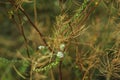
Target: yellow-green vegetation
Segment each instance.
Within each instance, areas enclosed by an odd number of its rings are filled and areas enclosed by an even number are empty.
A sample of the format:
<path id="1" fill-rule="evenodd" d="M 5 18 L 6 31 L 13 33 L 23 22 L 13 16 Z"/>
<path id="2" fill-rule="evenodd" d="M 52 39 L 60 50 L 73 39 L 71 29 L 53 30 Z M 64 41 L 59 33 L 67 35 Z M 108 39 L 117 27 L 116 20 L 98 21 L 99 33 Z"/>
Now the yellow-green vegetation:
<path id="1" fill-rule="evenodd" d="M 1 9 L 0 18 L 0 33 L 1 31 L 0 38 L 0 80 L 120 80 L 120 34 L 120 1 L 118 0 L 0 0 L 0 11 Z"/>

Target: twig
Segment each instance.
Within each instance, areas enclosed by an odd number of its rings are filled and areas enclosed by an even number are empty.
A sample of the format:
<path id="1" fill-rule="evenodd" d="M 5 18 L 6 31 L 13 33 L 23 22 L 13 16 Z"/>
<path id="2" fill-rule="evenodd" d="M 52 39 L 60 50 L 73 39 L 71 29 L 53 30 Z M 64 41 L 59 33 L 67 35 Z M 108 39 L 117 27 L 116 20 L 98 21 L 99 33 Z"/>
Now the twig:
<path id="1" fill-rule="evenodd" d="M 95 6 L 90 9 L 88 13 L 87 15 L 86 13 L 86 15 L 83 20 L 84 21 L 80 21 L 82 22 L 78 25 L 78 27 L 82 25 L 83 25 L 90 15 L 96 8 L 100 3 L 101 0 L 99 0 L 97 5 L 96 3 Z M 89 8 L 90 4 L 89 6 L 86 8 Z"/>
<path id="2" fill-rule="evenodd" d="M 44 39 L 42 34 L 36 26 L 31 20 L 27 14 L 23 9 L 19 8 L 21 12 L 25 15 L 30 23 L 35 29 L 39 34 L 39 35 L 44 43 L 46 47 L 47 46 L 48 47 L 51 52 L 52 50 L 47 43 L 45 39 Z"/>
<path id="3" fill-rule="evenodd" d="M 82 26 L 87 20 L 90 15 L 96 8 L 100 3 L 101 0 L 99 0 L 97 5 L 96 3 L 95 6 L 90 9 L 89 11 L 83 18 L 74 30 L 75 33 L 73 34 L 75 34 L 80 31 L 81 27 L 79 26 Z M 70 35 L 73 35 L 72 31 Z"/>
<path id="4" fill-rule="evenodd" d="M 13 67 L 17 74 L 24 79 L 26 79 L 26 77 L 19 72 L 15 66 L 14 64 Z"/>
<path id="5" fill-rule="evenodd" d="M 62 61 L 60 61 L 59 66 L 59 80 L 62 80 L 62 69 L 61 71 L 62 67 Z"/>
<path id="6" fill-rule="evenodd" d="M 14 14 L 12 18 L 16 25 L 17 27 L 18 25 L 18 31 L 19 29 L 21 36 L 22 34 L 25 41 L 25 45 L 27 50 L 27 54 L 30 59 L 30 56 L 28 48 L 27 39 L 24 33 L 24 30 L 22 25 L 21 24 L 21 20 L 19 14 L 18 16 L 18 20 L 19 18 L 20 26 L 16 21 L 14 16 Z"/>
<path id="7" fill-rule="evenodd" d="M 19 7 L 18 8 L 16 4 L 15 6 L 15 2 L 11 0 L 9 0 L 10 3 L 17 8 L 25 15 L 29 22 L 32 26 L 38 33 L 40 37 L 45 45 L 46 46 L 48 47 L 51 52 L 52 50 L 47 43 L 45 39 L 44 39 L 42 34 L 37 27 L 31 20 L 27 13 L 25 12 L 23 8 Z"/>
<path id="8" fill-rule="evenodd" d="M 36 4 L 36 0 L 34 0 L 34 22 L 36 26 L 37 24 L 37 11 Z"/>
<path id="9" fill-rule="evenodd" d="M 21 34 L 22 34 L 25 41 L 25 43 L 27 51 L 28 56 L 30 59 L 30 54 L 28 48 L 28 42 L 24 32 L 24 28 L 23 28 L 21 19 L 19 14 L 18 13 L 18 18 L 20 22 L 20 24 Z"/>

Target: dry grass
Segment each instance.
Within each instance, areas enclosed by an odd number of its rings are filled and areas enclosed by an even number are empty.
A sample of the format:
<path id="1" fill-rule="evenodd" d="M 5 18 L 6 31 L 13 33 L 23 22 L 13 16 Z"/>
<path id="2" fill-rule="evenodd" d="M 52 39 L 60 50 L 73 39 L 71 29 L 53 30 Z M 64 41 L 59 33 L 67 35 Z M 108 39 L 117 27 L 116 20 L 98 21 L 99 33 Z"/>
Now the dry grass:
<path id="1" fill-rule="evenodd" d="M 58 16 L 57 15 L 54 24 L 52 24 L 47 16 L 46 25 L 48 26 L 51 24 L 52 26 L 51 28 L 47 27 L 41 23 L 39 21 L 37 17 L 39 13 L 36 8 L 36 0 L 32 1 L 34 2 L 34 20 L 31 20 L 25 9 L 21 6 L 27 0 L 17 0 L 21 2 L 19 3 L 15 2 L 11 0 L 8 0 L 13 7 L 12 11 L 15 13 L 11 13 L 10 16 L 14 16 L 12 19 L 16 24 L 19 30 L 20 30 L 21 36 L 23 36 L 24 42 L 22 46 L 20 47 L 21 49 L 17 51 L 17 53 L 14 57 L 18 58 L 21 60 L 27 61 L 29 63 L 27 66 L 22 68 L 26 68 L 22 72 L 21 68 L 14 67 L 15 71 L 20 74 L 17 75 L 19 75 L 29 79 L 30 80 L 67 80 L 119 80 L 120 78 L 120 53 L 119 49 L 120 39 L 119 24 L 120 26 L 119 19 L 120 12 L 119 5 L 119 0 L 93 0 L 89 1 L 85 0 L 83 3 L 79 3 L 77 0 L 73 1 L 74 0 L 68 0 L 65 2 L 60 2 L 60 5 L 61 9 Z M 26 23 L 28 27 L 28 25 L 32 28 L 28 28 L 31 30 L 27 30 L 24 26 L 22 20 L 25 21 L 22 17 L 23 15 L 27 18 Z M 62 58 L 58 58 L 60 57 L 56 56 L 58 52 L 62 52 L 65 56 Z M 65 45 L 65 47 L 62 51 L 60 47 L 61 43 Z M 38 46 L 43 46 L 46 48 L 42 49 L 38 49 Z M 20 65 L 12 64 L 18 66 L 22 66 L 22 64 Z M 67 7 L 64 5 L 69 5 L 70 4 L 71 5 Z M 51 30 L 53 31 L 48 31 Z M 53 33 L 48 33 L 51 32 Z"/>

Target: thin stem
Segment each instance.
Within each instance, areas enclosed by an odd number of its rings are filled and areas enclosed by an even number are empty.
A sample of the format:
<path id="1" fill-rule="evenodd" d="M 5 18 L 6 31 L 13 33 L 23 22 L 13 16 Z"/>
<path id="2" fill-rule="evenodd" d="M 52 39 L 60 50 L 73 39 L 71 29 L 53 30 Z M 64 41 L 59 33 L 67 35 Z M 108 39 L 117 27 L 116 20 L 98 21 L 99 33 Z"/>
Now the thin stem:
<path id="1" fill-rule="evenodd" d="M 46 47 L 47 46 L 48 47 L 51 52 L 52 50 L 47 43 L 45 39 L 44 39 L 42 34 L 37 27 L 31 20 L 27 14 L 23 9 L 19 8 L 21 12 L 25 15 L 30 23 L 39 34 L 39 36 L 40 36 L 42 40 Z"/>
<path id="2" fill-rule="evenodd" d="M 48 47 L 51 52 L 52 50 L 47 43 L 45 39 L 44 39 L 42 34 L 37 27 L 31 20 L 27 13 L 26 13 L 22 7 L 17 7 L 17 5 L 15 5 L 15 2 L 11 0 L 9 0 L 10 3 L 17 8 L 25 15 L 29 22 L 32 26 L 38 33 L 44 44 L 44 45 Z"/>
<path id="3" fill-rule="evenodd" d="M 30 70 L 30 76 L 29 80 L 32 80 L 33 78 L 33 60 L 31 61 Z M 31 57 L 31 59 L 32 59 L 32 58 Z"/>
<path id="4" fill-rule="evenodd" d="M 88 13 L 87 15 L 86 13 L 86 15 L 78 26 L 79 26 L 83 25 L 90 15 L 96 8 L 100 3 L 101 0 L 99 0 L 97 5 L 96 3 L 95 6 L 90 9 Z M 90 4 L 88 7 L 89 9 Z"/>
<path id="5" fill-rule="evenodd" d="M 25 45 L 27 50 L 26 51 L 29 58 L 30 58 L 30 56 L 28 48 L 27 39 L 24 33 L 24 30 L 22 25 L 21 24 L 21 20 L 19 14 L 18 17 L 20 24 L 17 23 L 14 17 L 14 14 L 12 18 L 16 25 L 17 27 L 18 25 L 18 31 L 19 29 L 20 33 L 23 37 L 25 41 Z"/>
<path id="6" fill-rule="evenodd" d="M 59 66 L 59 80 L 62 80 L 62 69 L 61 71 L 62 67 L 62 61 L 60 61 Z"/>
<path id="7" fill-rule="evenodd" d="M 106 80 L 110 80 L 111 76 L 109 73 L 108 73 L 106 77 Z"/>
<path id="8" fill-rule="evenodd" d="M 36 4 L 36 0 L 34 0 L 34 21 L 37 26 L 37 11 Z"/>
<path id="9" fill-rule="evenodd" d="M 19 14 L 18 13 L 18 17 L 20 24 L 20 30 L 23 37 L 24 38 L 27 51 L 28 56 L 30 59 L 30 54 L 28 48 L 28 41 L 25 35 L 23 25 L 22 27 L 22 22 Z"/>
<path id="10" fill-rule="evenodd" d="M 84 24 L 87 20 L 90 15 L 96 8 L 100 3 L 101 0 L 99 0 L 97 5 L 96 3 L 95 6 L 90 9 L 89 11 L 83 18 L 74 30 L 75 33 L 73 34 L 78 33 L 80 31 L 81 27 L 80 26 L 84 25 Z M 71 35 L 74 33 L 71 32 L 70 36 Z"/>

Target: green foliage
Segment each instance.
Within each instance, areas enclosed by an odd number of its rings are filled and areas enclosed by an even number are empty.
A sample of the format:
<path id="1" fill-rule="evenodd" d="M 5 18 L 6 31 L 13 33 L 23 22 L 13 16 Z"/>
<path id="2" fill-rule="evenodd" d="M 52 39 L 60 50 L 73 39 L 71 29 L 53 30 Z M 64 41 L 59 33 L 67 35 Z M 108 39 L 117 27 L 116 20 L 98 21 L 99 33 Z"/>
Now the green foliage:
<path id="1" fill-rule="evenodd" d="M 47 71 L 51 69 L 57 65 L 58 65 L 58 64 L 60 60 L 57 59 L 56 61 L 51 63 L 44 67 L 36 69 L 33 69 L 33 71 L 39 72 L 43 71 Z"/>
<path id="2" fill-rule="evenodd" d="M 13 59 L 14 60 L 9 60 L 5 58 L 0 57 L 0 62 L 4 64 L 10 64 L 21 63 L 19 64 L 23 63 L 21 64 L 26 64 L 27 62 L 23 60 L 19 60 Z"/>

